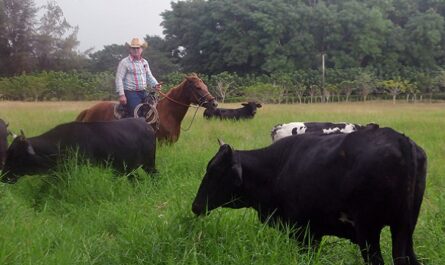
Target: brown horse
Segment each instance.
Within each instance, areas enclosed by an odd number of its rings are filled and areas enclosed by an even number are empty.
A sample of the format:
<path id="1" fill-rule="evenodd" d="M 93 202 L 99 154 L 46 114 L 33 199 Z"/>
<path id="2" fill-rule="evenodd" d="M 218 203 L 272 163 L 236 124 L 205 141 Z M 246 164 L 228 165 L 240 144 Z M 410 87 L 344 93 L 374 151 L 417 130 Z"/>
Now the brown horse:
<path id="1" fill-rule="evenodd" d="M 159 129 L 156 133 L 157 140 L 173 143 L 178 140 L 180 133 L 180 125 L 187 111 L 191 104 L 202 106 L 206 108 L 216 108 L 217 104 L 216 100 L 210 93 L 206 85 L 196 74 L 193 74 L 188 76 L 177 86 L 171 89 L 165 94 L 161 93 L 164 97 L 158 101 L 156 108 L 159 116 Z M 117 119 L 115 116 L 114 109 L 116 102 L 108 101 L 103 101 L 83 111 L 77 116 L 76 121 L 86 122 L 99 121 L 107 121 Z"/>

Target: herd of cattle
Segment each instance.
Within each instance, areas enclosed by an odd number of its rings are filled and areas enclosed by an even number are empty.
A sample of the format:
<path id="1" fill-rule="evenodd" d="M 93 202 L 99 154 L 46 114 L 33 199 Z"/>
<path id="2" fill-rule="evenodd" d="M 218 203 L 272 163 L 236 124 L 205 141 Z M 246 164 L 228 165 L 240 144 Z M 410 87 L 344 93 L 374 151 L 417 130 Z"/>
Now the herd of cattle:
<path id="1" fill-rule="evenodd" d="M 413 248 L 413 235 L 420 209 L 426 184 L 427 159 L 424 150 L 408 137 L 390 128 L 382 128 L 375 124 L 362 125 L 347 123 L 293 122 L 274 126 L 271 131 L 272 144 L 264 148 L 253 150 L 237 150 L 221 141 L 219 150 L 209 162 L 204 176 L 192 205 L 192 211 L 197 215 L 205 215 L 217 207 L 240 208 L 249 207 L 256 210 L 261 221 L 269 224 L 284 223 L 298 228 L 290 235 L 302 241 L 312 240 L 317 243 L 326 234 L 348 239 L 359 246 L 364 262 L 374 265 L 384 264 L 380 246 L 380 234 L 383 227 L 389 226 L 391 230 L 393 263 L 399 265 L 420 265 Z M 8 125 L 0 118 L 0 168 L 3 167 L 1 181 L 14 184 L 20 176 L 48 172 L 70 151 L 77 150 L 88 159 L 95 162 L 112 161 L 111 165 L 119 171 L 129 171 L 141 166 L 146 171 L 155 171 L 156 137 L 154 130 L 143 119 L 130 118 L 109 122 L 73 122 L 60 125 L 39 136 L 26 138 L 23 133 L 13 139 L 11 146 L 7 146 Z M 204 111 L 205 118 L 235 119 L 253 118 L 261 103 L 247 102 L 242 109 L 233 110 L 221 109 Z"/>

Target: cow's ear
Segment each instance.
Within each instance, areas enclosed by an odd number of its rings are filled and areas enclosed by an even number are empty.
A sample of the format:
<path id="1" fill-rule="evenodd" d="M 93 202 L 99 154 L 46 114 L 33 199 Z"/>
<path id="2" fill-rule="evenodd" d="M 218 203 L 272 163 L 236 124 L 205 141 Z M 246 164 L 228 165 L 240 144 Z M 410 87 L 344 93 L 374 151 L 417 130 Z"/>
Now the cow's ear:
<path id="1" fill-rule="evenodd" d="M 241 103 L 241 105 L 246 106 L 250 105 L 247 103 Z"/>
<path id="2" fill-rule="evenodd" d="M 261 108 L 263 106 L 259 103 L 256 104 L 257 108 Z"/>

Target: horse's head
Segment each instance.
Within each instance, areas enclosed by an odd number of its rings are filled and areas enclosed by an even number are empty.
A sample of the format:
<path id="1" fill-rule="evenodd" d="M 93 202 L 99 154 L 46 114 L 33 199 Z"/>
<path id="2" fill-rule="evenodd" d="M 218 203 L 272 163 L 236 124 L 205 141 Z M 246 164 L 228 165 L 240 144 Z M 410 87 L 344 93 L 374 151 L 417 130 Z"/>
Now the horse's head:
<path id="1" fill-rule="evenodd" d="M 210 93 L 207 86 L 196 74 L 191 74 L 193 75 L 186 76 L 186 81 L 185 81 L 188 88 L 190 89 L 191 93 L 191 103 L 201 106 L 205 107 L 207 109 L 216 109 L 216 108 L 218 104 L 215 98 Z"/>

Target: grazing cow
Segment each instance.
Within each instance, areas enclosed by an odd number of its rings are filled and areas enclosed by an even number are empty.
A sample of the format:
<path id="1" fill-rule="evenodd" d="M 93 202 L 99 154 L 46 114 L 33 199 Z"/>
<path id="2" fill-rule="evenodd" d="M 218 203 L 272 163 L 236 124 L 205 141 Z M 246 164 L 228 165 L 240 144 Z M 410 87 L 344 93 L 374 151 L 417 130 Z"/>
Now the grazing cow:
<path id="1" fill-rule="evenodd" d="M 76 149 L 82 156 L 97 163 L 110 162 L 115 169 L 126 172 L 135 169 L 140 166 L 147 171 L 155 171 L 155 161 L 156 141 L 153 128 L 140 118 L 131 118 L 106 122 L 92 122 L 88 123 L 74 122 L 59 125 L 40 136 L 25 138 L 23 134 L 14 139 L 7 151 L 7 156 L 3 171 L 4 175 L 1 181 L 11 183 L 15 183 L 20 176 L 47 172 L 55 166 L 58 161 L 62 161 L 66 153 Z"/>
<path id="2" fill-rule="evenodd" d="M 8 147 L 7 137 L 9 133 L 8 128 L 7 130 L 8 124 L 5 123 L 4 120 L 0 119 L 0 170 L 1 170 L 5 161 L 6 157 L 6 151 Z"/>
<path id="3" fill-rule="evenodd" d="M 384 226 L 390 226 L 392 238 L 392 252 L 394 264 L 401 265 L 419 265 L 413 247 L 413 235 L 424 193 L 426 177 L 426 153 L 407 137 L 389 128 L 369 127 L 350 134 L 331 134 L 327 135 L 309 134 L 286 137 L 263 149 L 244 151 L 235 151 L 228 145 L 222 143 L 218 152 L 208 163 L 206 172 L 193 203 L 192 210 L 197 215 L 205 214 L 218 207 L 238 208 L 252 207 L 257 211 L 261 221 L 273 224 L 278 221 L 299 228 L 306 227 L 311 239 L 317 242 L 325 235 L 332 235 L 348 239 L 359 245 L 364 262 L 376 265 L 383 264 L 379 241 L 381 231 Z M 305 231 L 300 229 L 292 233 L 295 238 L 300 240 L 304 238 Z"/>
<path id="4" fill-rule="evenodd" d="M 234 109 L 226 109 L 222 108 L 210 109 L 206 109 L 203 114 L 204 117 L 208 119 L 213 117 L 221 119 L 233 119 L 237 120 L 242 119 L 250 119 L 254 117 L 258 108 L 260 108 L 263 106 L 259 103 L 255 102 L 249 102 L 247 103 L 243 103 L 241 104 L 245 107 Z"/>
<path id="5" fill-rule="evenodd" d="M 276 125 L 272 128 L 271 133 L 272 141 L 274 142 L 284 137 L 292 135 L 310 133 L 324 134 L 339 133 L 350 133 L 362 129 L 366 127 L 358 124 L 346 123 L 317 122 L 290 122 L 292 123 L 280 124 Z M 374 125 L 376 124 L 369 124 L 366 126 Z"/>

